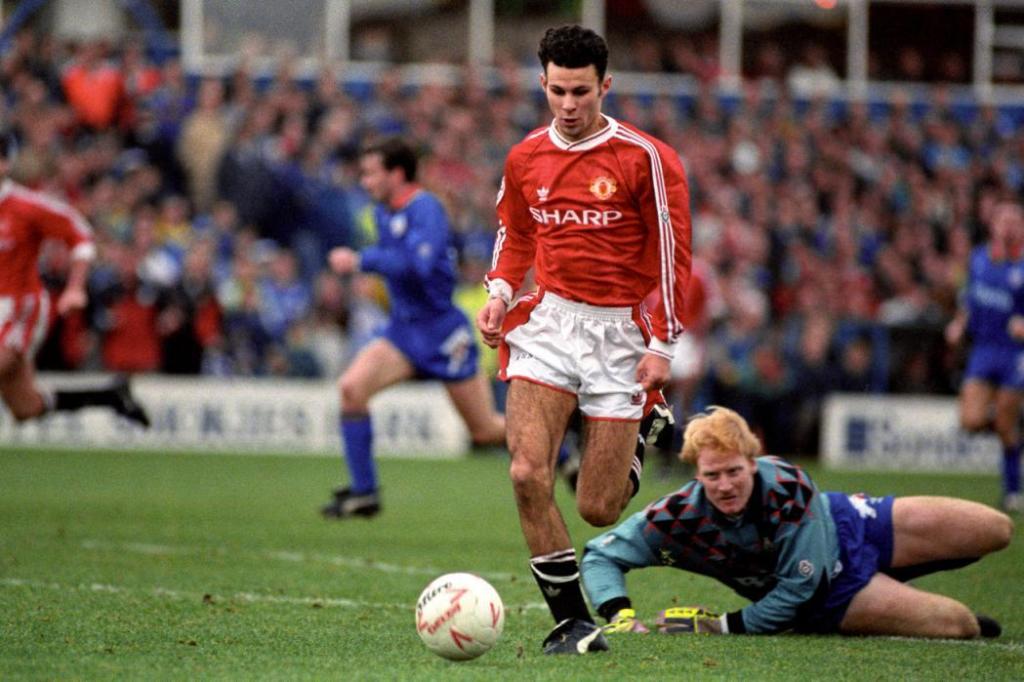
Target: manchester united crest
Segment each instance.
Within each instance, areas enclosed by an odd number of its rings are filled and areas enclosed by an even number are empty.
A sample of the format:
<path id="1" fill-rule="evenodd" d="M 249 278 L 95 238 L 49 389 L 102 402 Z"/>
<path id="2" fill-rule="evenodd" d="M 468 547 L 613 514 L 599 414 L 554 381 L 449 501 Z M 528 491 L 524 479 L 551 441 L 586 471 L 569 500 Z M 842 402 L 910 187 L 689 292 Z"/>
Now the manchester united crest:
<path id="1" fill-rule="evenodd" d="M 590 182 L 589 191 L 599 200 L 607 200 L 617 191 L 617 185 L 615 180 L 606 176 L 600 176 Z"/>

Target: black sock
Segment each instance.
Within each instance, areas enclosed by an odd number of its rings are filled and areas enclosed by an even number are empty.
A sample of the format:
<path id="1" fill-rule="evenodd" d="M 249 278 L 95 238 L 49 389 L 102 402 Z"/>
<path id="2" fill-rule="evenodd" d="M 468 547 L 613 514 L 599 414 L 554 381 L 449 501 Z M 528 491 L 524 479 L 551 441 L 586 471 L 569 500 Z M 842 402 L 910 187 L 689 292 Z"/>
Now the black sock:
<path id="1" fill-rule="evenodd" d="M 581 590 L 578 564 L 574 548 L 530 558 L 531 570 L 539 586 L 555 622 L 558 623 L 568 618 L 577 618 L 589 622 L 593 622 Z"/>
<path id="2" fill-rule="evenodd" d="M 888 568 L 883 572 L 891 577 L 902 582 L 906 582 L 935 572 L 958 569 L 978 561 L 980 557 L 967 557 L 969 558 L 939 560 L 898 568 Z"/>
<path id="3" fill-rule="evenodd" d="M 116 404 L 116 391 L 113 387 L 103 389 L 67 390 L 58 390 L 54 392 L 53 410 L 58 411 L 75 411 L 88 406 L 104 406 L 109 407 Z"/>

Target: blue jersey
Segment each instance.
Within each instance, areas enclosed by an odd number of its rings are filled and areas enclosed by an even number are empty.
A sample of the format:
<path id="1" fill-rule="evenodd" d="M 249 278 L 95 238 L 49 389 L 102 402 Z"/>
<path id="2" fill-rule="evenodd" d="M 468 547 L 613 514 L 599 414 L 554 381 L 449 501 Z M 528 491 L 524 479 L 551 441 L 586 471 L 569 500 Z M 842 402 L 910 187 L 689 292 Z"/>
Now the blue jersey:
<path id="1" fill-rule="evenodd" d="M 981 245 L 972 250 L 965 298 L 968 320 L 967 330 L 973 346 L 999 347 L 1003 348 L 1020 347 L 1020 343 L 1009 337 L 1008 323 L 1012 315 L 1024 315 L 1024 261 L 993 261 L 987 245 Z"/>
<path id="2" fill-rule="evenodd" d="M 754 633 L 780 632 L 812 619 L 826 605 L 831 579 L 842 570 L 836 525 L 830 512 L 830 503 L 802 469 L 774 456 L 757 458 L 755 484 L 748 507 L 738 519 L 725 516 L 708 502 L 702 484 L 695 480 L 628 518 L 624 523 L 589 542 L 581 564 L 584 585 L 592 604 L 599 606 L 610 600 L 626 596 L 624 574 L 631 569 L 650 566 L 669 566 L 713 577 L 753 602 L 739 612 L 743 631 Z"/>
<path id="3" fill-rule="evenodd" d="M 378 234 L 378 243 L 361 251 L 361 270 L 380 274 L 385 280 L 389 295 L 392 321 L 417 322 L 430 320 L 447 313 L 455 307 L 452 300 L 456 279 L 455 254 L 446 212 L 438 199 L 426 191 L 418 190 L 406 204 L 397 210 L 378 205 L 373 212 Z"/>
<path id="4" fill-rule="evenodd" d="M 390 302 L 390 320 L 382 334 L 410 360 L 420 378 L 459 382 L 476 374 L 478 354 L 468 319 L 452 301 L 456 280 L 456 264 L 447 215 L 438 198 L 420 189 L 398 210 L 378 205 L 374 211 L 379 243 L 361 250 L 361 270 L 381 274 L 386 281 Z"/>

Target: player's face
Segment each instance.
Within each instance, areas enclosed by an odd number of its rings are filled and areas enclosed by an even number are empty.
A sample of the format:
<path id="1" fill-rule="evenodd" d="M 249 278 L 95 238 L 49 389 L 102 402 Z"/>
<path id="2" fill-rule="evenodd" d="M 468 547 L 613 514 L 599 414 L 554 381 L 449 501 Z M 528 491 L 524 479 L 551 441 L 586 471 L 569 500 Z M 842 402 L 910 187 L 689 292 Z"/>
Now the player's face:
<path id="1" fill-rule="evenodd" d="M 376 153 L 363 155 L 360 159 L 360 184 L 375 202 L 385 203 L 389 202 L 393 191 L 393 174 L 386 169 L 381 154 Z"/>
<path id="2" fill-rule="evenodd" d="M 994 207 L 991 220 L 990 231 L 991 238 L 995 241 L 1003 242 L 1007 241 L 1017 242 L 1024 238 L 1024 211 L 1019 204 L 1008 202 L 1003 202 Z"/>
<path id="3" fill-rule="evenodd" d="M 748 503 L 753 490 L 756 465 L 753 461 L 741 454 L 711 449 L 703 449 L 698 454 L 696 465 L 696 479 L 703 484 L 708 501 L 722 513 L 732 516 L 742 513 Z"/>
<path id="4" fill-rule="evenodd" d="M 607 75 L 603 82 L 599 79 L 595 65 L 578 68 L 561 67 L 553 63 L 547 63 L 546 72 L 541 77 L 541 84 L 545 92 L 549 106 L 555 118 L 555 124 L 560 134 L 569 141 L 580 140 L 598 131 L 603 126 L 600 114 L 603 97 L 610 87 L 611 77 Z"/>

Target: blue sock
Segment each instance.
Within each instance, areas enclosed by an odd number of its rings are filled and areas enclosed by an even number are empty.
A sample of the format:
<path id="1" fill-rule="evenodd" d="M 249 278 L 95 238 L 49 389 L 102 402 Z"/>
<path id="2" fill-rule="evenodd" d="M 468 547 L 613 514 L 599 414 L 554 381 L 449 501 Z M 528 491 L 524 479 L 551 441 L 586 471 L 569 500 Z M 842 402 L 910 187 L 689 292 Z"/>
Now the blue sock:
<path id="1" fill-rule="evenodd" d="M 377 480 L 372 451 L 372 442 L 373 438 L 371 421 L 368 414 L 342 416 L 340 423 L 341 434 L 344 445 L 344 458 L 350 474 L 350 486 L 353 494 L 363 494 L 377 490 Z"/>
<path id="2" fill-rule="evenodd" d="M 1013 446 L 1004 448 L 1003 455 L 1003 479 L 1004 489 L 1006 493 L 1020 493 L 1020 464 L 1021 446 L 1018 444 Z"/>

